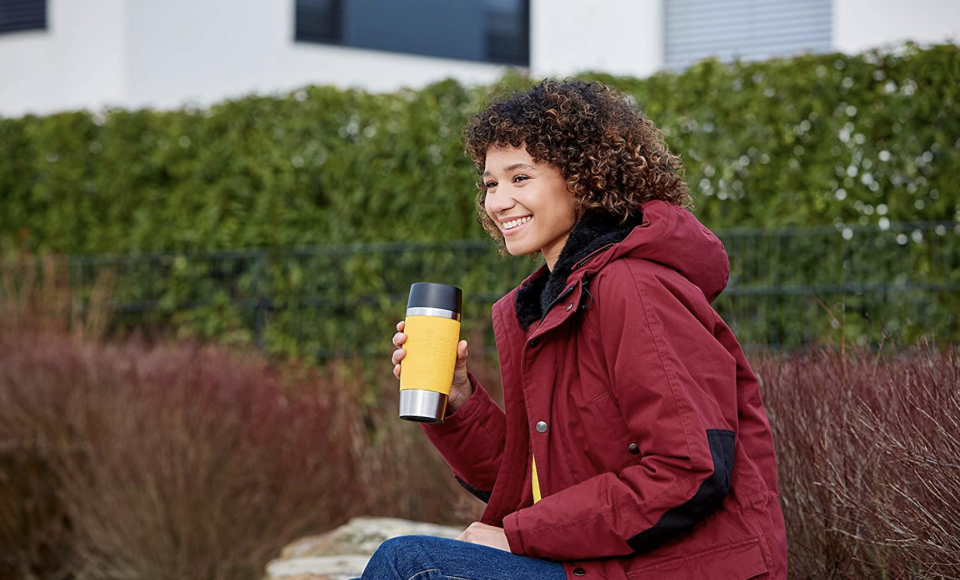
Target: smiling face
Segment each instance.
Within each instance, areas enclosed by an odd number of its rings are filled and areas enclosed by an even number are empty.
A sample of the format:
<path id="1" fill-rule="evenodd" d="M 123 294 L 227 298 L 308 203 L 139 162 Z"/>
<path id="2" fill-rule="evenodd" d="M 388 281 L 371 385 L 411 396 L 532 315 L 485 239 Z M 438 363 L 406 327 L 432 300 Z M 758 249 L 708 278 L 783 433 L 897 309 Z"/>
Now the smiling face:
<path id="1" fill-rule="evenodd" d="M 490 148 L 487 152 L 484 172 L 482 177 L 486 193 L 484 206 L 487 213 L 504 235 L 507 250 L 512 255 L 519 256 L 541 251 L 551 271 L 576 221 L 576 207 L 574 194 L 568 190 L 566 181 L 556 167 L 545 162 L 535 163 L 524 148 L 507 147 L 503 148 Z"/>

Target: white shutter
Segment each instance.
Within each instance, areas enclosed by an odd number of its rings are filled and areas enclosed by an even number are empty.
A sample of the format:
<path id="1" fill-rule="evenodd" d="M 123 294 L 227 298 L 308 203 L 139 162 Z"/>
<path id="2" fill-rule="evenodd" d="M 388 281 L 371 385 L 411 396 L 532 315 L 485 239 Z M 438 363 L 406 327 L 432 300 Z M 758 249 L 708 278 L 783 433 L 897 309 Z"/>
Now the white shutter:
<path id="1" fill-rule="evenodd" d="M 819 53 L 830 52 L 832 43 L 832 0 L 665 0 L 664 16 L 665 66 L 671 69 L 684 68 L 704 58 L 715 56 L 726 62 L 738 57 L 744 60 L 757 60 L 798 55 L 804 52 Z"/>

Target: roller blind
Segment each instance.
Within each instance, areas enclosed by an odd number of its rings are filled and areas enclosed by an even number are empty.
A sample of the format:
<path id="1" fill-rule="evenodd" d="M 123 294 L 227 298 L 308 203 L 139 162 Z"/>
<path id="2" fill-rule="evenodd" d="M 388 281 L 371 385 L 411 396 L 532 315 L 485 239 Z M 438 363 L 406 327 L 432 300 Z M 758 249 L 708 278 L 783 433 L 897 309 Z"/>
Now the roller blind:
<path id="1" fill-rule="evenodd" d="M 793 56 L 803 52 L 820 53 L 831 51 L 832 38 L 832 0 L 665 0 L 665 63 L 667 68 L 674 69 L 684 68 L 703 58 L 715 56 L 727 62 L 739 57 L 744 60 L 759 60 L 781 56 Z"/>

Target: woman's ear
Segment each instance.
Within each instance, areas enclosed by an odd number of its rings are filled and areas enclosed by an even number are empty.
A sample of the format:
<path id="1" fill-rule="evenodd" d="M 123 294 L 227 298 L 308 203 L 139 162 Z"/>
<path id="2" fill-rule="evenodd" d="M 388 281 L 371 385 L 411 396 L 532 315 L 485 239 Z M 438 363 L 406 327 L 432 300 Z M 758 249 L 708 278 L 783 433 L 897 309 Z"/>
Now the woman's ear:
<path id="1" fill-rule="evenodd" d="M 575 201 L 575 214 L 576 222 L 580 221 L 586 211 L 585 204 L 584 206 L 583 200 L 576 196 Z"/>

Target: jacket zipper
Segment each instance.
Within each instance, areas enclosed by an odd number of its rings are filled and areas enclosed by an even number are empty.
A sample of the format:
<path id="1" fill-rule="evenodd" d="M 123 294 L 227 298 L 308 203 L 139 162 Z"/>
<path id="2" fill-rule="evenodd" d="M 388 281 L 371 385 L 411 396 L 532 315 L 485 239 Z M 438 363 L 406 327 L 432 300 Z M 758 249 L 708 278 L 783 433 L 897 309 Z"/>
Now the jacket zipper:
<path id="1" fill-rule="evenodd" d="M 569 287 L 554 299 L 547 307 L 544 311 L 540 321 L 542 323 L 546 316 L 552 308 L 555 303 L 567 295 L 572 291 L 575 286 L 575 284 Z"/>
<path id="2" fill-rule="evenodd" d="M 572 291 L 575 285 L 572 285 L 563 292 L 551 302 L 545 310 L 540 320 L 541 323 L 557 301 L 564 297 Z M 578 268 L 587 260 L 602 250 L 616 244 L 614 243 L 609 243 L 595 250 L 579 261 L 573 266 L 572 270 L 576 270 Z M 591 305 L 592 303 L 592 294 L 591 296 Z"/>
<path id="3" fill-rule="evenodd" d="M 586 261 L 602 250 L 616 244 L 614 243 L 610 243 L 605 245 L 598 248 L 585 257 L 579 261 L 573 266 L 572 270 L 576 270 Z"/>

